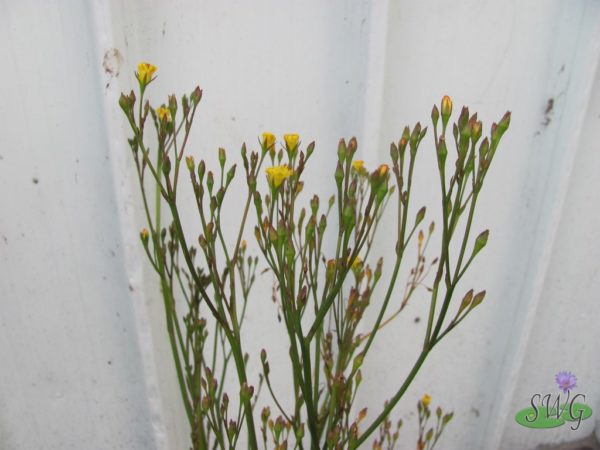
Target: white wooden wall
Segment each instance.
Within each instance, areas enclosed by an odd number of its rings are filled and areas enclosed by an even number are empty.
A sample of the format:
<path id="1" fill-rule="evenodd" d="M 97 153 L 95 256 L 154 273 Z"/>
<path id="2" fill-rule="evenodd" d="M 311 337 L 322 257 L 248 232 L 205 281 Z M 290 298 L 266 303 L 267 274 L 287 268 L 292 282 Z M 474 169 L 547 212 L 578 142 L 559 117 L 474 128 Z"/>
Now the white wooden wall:
<path id="1" fill-rule="evenodd" d="M 190 149 L 197 158 L 211 158 L 218 145 L 226 147 L 232 159 L 244 140 L 252 147 L 262 131 L 299 132 L 305 141 L 318 141 L 309 192 L 326 188 L 318 181 L 332 175 L 337 139 L 357 135 L 361 155 L 371 167 L 387 159 L 389 142 L 397 140 L 404 125 L 429 121 L 430 106 L 445 94 L 453 96 L 456 108 L 467 103 L 488 125 L 510 108 L 514 115 L 484 191 L 475 230 L 492 228 L 490 243 L 462 288 L 487 288 L 486 302 L 436 349 L 395 413 L 405 419 L 402 448 L 413 448 L 415 438 L 414 405 L 424 391 L 456 415 L 439 446 L 445 449 L 531 449 L 538 445 L 580 439 L 600 429 L 597 415 L 582 423 L 581 429 L 530 430 L 518 426 L 513 418 L 535 392 L 555 391 L 553 377 L 560 369 L 574 372 L 596 415 L 600 414 L 600 360 L 596 345 L 600 335 L 600 200 L 600 3 L 594 0 L 418 1 L 290 1 L 0 0 L 0 275 L 0 449 L 184 449 L 188 438 L 165 334 L 157 286 L 140 251 L 136 232 L 143 224 L 125 140 L 127 134 L 117 104 L 118 94 L 133 87 L 133 72 L 139 60 L 153 61 L 160 69 L 150 94 L 155 103 L 200 84 L 205 93 Z M 415 298 L 403 317 L 384 333 L 366 363 L 366 392 L 358 401 L 374 412 L 401 382 L 415 357 L 423 334 L 425 295 Z M 250 352 L 266 347 L 284 371 L 286 357 L 265 278 L 251 308 L 247 332 Z M 419 200 L 435 220 L 438 197 L 432 142 L 425 139 L 418 171 Z M 279 377 L 274 389 L 285 392 L 285 377 Z M 382 240 L 378 251 L 384 255 L 388 246 Z M 554 109 L 545 113 L 550 98 Z"/>

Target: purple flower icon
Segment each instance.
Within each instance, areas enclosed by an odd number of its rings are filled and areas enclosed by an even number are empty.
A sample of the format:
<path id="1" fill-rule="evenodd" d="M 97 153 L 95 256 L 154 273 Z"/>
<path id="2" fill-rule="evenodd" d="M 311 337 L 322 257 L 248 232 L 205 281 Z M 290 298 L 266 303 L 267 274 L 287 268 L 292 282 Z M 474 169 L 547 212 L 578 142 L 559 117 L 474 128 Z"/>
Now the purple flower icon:
<path id="1" fill-rule="evenodd" d="M 555 375 L 555 380 L 559 388 L 565 393 L 576 387 L 577 379 L 575 375 L 570 372 L 562 371 Z"/>

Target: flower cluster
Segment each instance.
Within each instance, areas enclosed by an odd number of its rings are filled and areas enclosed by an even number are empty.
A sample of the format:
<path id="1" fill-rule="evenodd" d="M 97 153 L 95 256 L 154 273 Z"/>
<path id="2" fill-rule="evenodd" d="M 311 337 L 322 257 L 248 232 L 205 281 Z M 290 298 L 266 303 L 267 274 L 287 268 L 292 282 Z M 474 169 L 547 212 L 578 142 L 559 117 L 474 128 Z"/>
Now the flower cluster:
<path id="1" fill-rule="evenodd" d="M 478 197 L 502 136 L 511 122 L 509 113 L 491 127 L 489 137 L 482 137 L 482 123 L 464 107 L 454 125 L 448 127 L 454 105 L 447 95 L 432 111 L 434 148 L 441 195 L 442 236 L 431 262 L 427 256 L 435 223 L 424 226 L 426 207 L 413 204 L 414 169 L 427 128 L 418 123 L 405 127 L 399 140 L 390 145 L 390 160 L 369 171 L 359 157 L 357 138 L 340 139 L 327 189 L 335 194 L 324 200 L 317 194 L 306 195 L 303 181 L 316 143 L 303 144 L 298 134 L 285 134 L 279 144 L 274 133 L 264 132 L 255 151 L 241 145 L 239 166 L 228 161 L 226 149 L 219 148 L 215 168 L 187 153 L 193 119 L 203 94 L 199 87 L 179 100 L 173 95 L 155 110 L 144 98 L 147 86 L 155 79 L 156 67 L 146 62 L 137 65 L 138 94 L 121 95 L 119 103 L 131 128 L 130 147 L 140 187 L 147 225 L 139 234 L 143 248 L 159 281 L 171 349 L 193 449 L 236 448 L 242 438 L 252 450 L 271 444 L 278 450 L 310 443 L 310 448 L 357 449 L 371 439 L 375 449 L 394 449 L 402 422 L 393 430 L 390 417 L 427 358 L 438 343 L 483 301 L 486 292 L 469 289 L 460 301 L 453 301 L 463 275 L 487 243 L 489 230 L 475 236 L 470 233 Z M 427 296 L 428 314 L 422 328 L 423 342 L 413 368 L 375 415 L 356 404 L 363 382 L 362 363 L 372 354 L 374 340 L 409 304 L 415 295 Z M 273 313 L 288 343 L 291 371 L 289 401 L 283 402 L 275 390 L 267 350 L 249 356 L 243 330 L 248 306 L 263 309 L 263 295 L 251 295 L 257 275 L 268 272 L 273 280 L 271 299 L 278 306 Z M 432 398 L 426 393 L 417 404 L 419 423 L 418 449 L 432 450 L 452 415 L 436 409 L 437 426 L 427 429 Z M 177 194 L 183 177 L 189 181 L 194 199 L 192 210 L 197 212 L 197 228 L 187 230 L 181 220 L 182 196 Z M 393 255 L 386 272 L 374 242 L 388 207 L 396 222 L 383 231 Z M 397 282 L 402 266 L 416 251 L 416 258 L 401 293 Z M 577 386 L 575 376 L 563 371 L 555 379 L 565 392 Z M 454 137 L 457 158 L 449 164 L 446 134 L 450 128 Z M 232 181 L 242 170 L 246 192 L 232 194 Z M 257 380 L 247 368 L 249 359 L 260 360 L 262 371 Z M 241 209 L 241 219 L 232 225 L 228 215 L 232 205 Z M 255 404 L 269 401 L 258 418 Z M 264 385 L 270 398 L 258 397 Z M 237 380 L 227 375 L 229 369 L 236 371 Z M 255 243 L 246 242 L 253 230 Z"/>

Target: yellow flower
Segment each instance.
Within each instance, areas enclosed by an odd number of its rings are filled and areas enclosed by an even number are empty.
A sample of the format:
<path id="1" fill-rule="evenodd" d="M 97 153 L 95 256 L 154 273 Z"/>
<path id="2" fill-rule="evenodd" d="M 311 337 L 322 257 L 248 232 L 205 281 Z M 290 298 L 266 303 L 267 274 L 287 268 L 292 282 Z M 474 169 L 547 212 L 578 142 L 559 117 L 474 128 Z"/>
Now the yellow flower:
<path id="1" fill-rule="evenodd" d="M 352 263 L 351 264 L 351 269 L 354 271 L 358 270 L 361 268 L 362 264 L 362 259 L 358 256 L 356 256 L 356 257 Z"/>
<path id="2" fill-rule="evenodd" d="M 262 136 L 263 138 L 262 144 L 265 149 L 269 149 L 275 145 L 276 138 L 275 135 L 269 132 L 264 132 Z"/>
<path id="3" fill-rule="evenodd" d="M 352 162 L 352 166 L 354 170 L 358 173 L 363 173 L 365 170 L 364 165 L 364 161 L 362 160 L 356 160 Z"/>
<path id="4" fill-rule="evenodd" d="M 451 99 L 448 95 L 445 95 L 442 99 L 441 108 L 441 112 L 442 118 L 446 120 L 447 121 L 450 116 L 452 112 L 453 103 Z"/>
<path id="5" fill-rule="evenodd" d="M 137 79 L 144 85 L 148 84 L 152 79 L 153 75 L 157 69 L 155 66 L 147 62 L 142 62 L 138 64 Z"/>
<path id="6" fill-rule="evenodd" d="M 275 188 L 277 188 L 281 185 L 283 181 L 293 175 L 294 171 L 285 165 L 270 167 L 266 169 L 267 178 L 269 182 L 269 184 Z"/>
<path id="7" fill-rule="evenodd" d="M 431 401 L 431 397 L 427 394 L 424 394 L 421 400 L 424 406 L 427 407 L 428 407 Z"/>
<path id="8" fill-rule="evenodd" d="M 379 175 L 383 177 L 384 176 L 386 175 L 389 169 L 389 167 L 385 164 L 383 164 L 378 167 Z"/>
<path id="9" fill-rule="evenodd" d="M 171 120 L 171 115 L 170 111 L 167 107 L 163 106 L 157 108 L 156 112 L 159 118 L 159 121 L 165 121 L 170 122 Z"/>
<path id="10" fill-rule="evenodd" d="M 149 231 L 145 228 L 143 228 L 140 232 L 141 238 L 144 240 L 148 239 L 149 235 Z"/>
<path id="11" fill-rule="evenodd" d="M 285 142 L 288 149 L 288 150 L 292 150 L 296 148 L 298 144 L 299 139 L 299 135 L 297 134 L 285 134 L 284 137 Z"/>

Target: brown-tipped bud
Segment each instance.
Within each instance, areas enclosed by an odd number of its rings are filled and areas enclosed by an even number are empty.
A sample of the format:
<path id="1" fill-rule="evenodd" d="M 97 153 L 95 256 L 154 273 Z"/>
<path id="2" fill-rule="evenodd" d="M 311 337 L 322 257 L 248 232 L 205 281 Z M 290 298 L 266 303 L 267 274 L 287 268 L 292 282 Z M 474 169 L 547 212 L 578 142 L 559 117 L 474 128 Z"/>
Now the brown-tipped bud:
<path id="1" fill-rule="evenodd" d="M 193 156 L 189 155 L 191 156 L 186 156 L 186 164 L 189 170 L 189 171 L 193 173 L 195 169 L 195 162 Z"/>
<path id="2" fill-rule="evenodd" d="M 389 176 L 389 167 L 385 164 L 381 164 L 375 171 L 371 173 L 369 181 L 371 186 L 371 193 L 376 196 L 376 202 L 381 203 L 388 191 L 387 186 Z"/>
<path id="3" fill-rule="evenodd" d="M 461 302 L 458 313 L 462 312 L 465 309 L 471 304 L 473 297 L 473 292 L 474 294 L 473 288 L 466 293 Z"/>
<path id="4" fill-rule="evenodd" d="M 426 207 L 424 205 L 418 212 L 415 219 L 415 227 L 418 226 L 419 223 L 421 223 L 425 216 L 426 211 Z"/>
<path id="5" fill-rule="evenodd" d="M 254 232 L 257 242 L 261 243 L 262 239 L 259 227 L 257 226 L 255 226 Z"/>
<path id="6" fill-rule="evenodd" d="M 467 107 L 463 107 L 460 114 L 458 121 L 458 125 L 459 131 L 463 131 L 462 130 L 466 125 L 469 119 L 469 111 Z"/>
<path id="7" fill-rule="evenodd" d="M 190 99 L 194 105 L 195 106 L 199 103 L 202 97 L 202 90 L 197 86 L 194 90 L 190 95 Z"/>
<path id="8" fill-rule="evenodd" d="M 312 154 L 314 150 L 315 146 L 315 142 L 313 141 L 307 146 L 306 151 L 306 159 L 308 159 Z"/>
<path id="9" fill-rule="evenodd" d="M 223 148 L 219 148 L 218 151 L 218 157 L 219 163 L 222 169 L 224 167 L 226 160 L 226 153 L 224 149 Z"/>
<path id="10" fill-rule="evenodd" d="M 482 133 L 482 122 L 476 120 L 469 123 L 471 130 L 470 135 L 471 133 L 471 139 L 474 145 L 475 144 L 476 144 L 481 137 Z"/>
<path id="11" fill-rule="evenodd" d="M 178 106 L 176 96 L 173 94 L 168 96 L 168 106 L 172 116 L 174 119 Z"/>
<path id="12" fill-rule="evenodd" d="M 212 172 L 213 171 L 209 171 L 207 175 L 207 180 L 206 182 L 209 193 L 212 193 L 212 191 L 214 183 L 214 176 Z"/>
<path id="13" fill-rule="evenodd" d="M 245 382 L 241 385 L 240 392 L 240 397 L 242 401 L 250 401 L 254 393 L 254 389 L 253 386 L 249 385 Z"/>
<path id="14" fill-rule="evenodd" d="M 269 407 L 264 407 L 261 413 L 261 421 L 263 422 L 263 426 L 265 425 L 270 416 L 271 412 Z"/>
<path id="15" fill-rule="evenodd" d="M 330 282 L 332 281 L 335 275 L 336 271 L 336 265 L 335 260 L 331 259 L 327 261 L 326 266 L 326 279 L 329 283 Z"/>
<path id="16" fill-rule="evenodd" d="M 130 97 L 126 96 L 122 93 L 121 94 L 119 100 L 119 104 L 121 108 L 128 117 L 130 115 L 132 110 L 132 106 L 133 106 L 130 100 Z"/>
<path id="17" fill-rule="evenodd" d="M 417 122 L 411 134 L 409 142 L 410 144 L 411 153 L 415 152 L 418 146 L 420 138 L 421 130 L 421 126 L 419 122 Z"/>
<path id="18" fill-rule="evenodd" d="M 398 160 L 399 156 L 399 152 L 398 148 L 396 144 L 392 142 L 390 146 L 390 156 L 394 164 L 396 164 Z"/>
<path id="19" fill-rule="evenodd" d="M 348 151 L 348 158 L 351 159 L 352 159 L 357 150 L 357 141 L 355 137 L 352 137 L 349 142 L 348 145 L 347 149 Z"/>
<path id="20" fill-rule="evenodd" d="M 339 140 L 338 149 L 338 161 L 340 162 L 344 162 L 346 158 L 348 153 L 346 143 L 344 139 L 343 138 Z"/>
<path id="21" fill-rule="evenodd" d="M 487 137 L 486 136 L 480 145 L 479 150 L 479 156 L 481 160 L 485 159 L 487 157 L 489 150 L 489 141 Z"/>
<path id="22" fill-rule="evenodd" d="M 316 214 L 319 208 L 319 197 L 316 195 L 314 195 L 312 199 L 310 201 L 310 207 L 313 215 L 317 215 Z"/>
<path id="23" fill-rule="evenodd" d="M 473 251 L 473 255 L 475 255 L 486 246 L 488 240 L 489 234 L 489 230 L 485 230 L 477 236 L 475 242 Z"/>
<path id="24" fill-rule="evenodd" d="M 498 124 L 493 123 L 491 133 L 492 143 L 496 145 L 508 128 L 510 124 L 511 114 L 510 112 L 506 112 Z"/>
<path id="25" fill-rule="evenodd" d="M 383 262 L 383 258 L 381 257 L 377 262 L 374 274 L 374 278 L 375 282 L 381 277 L 382 271 Z"/>
<path id="26" fill-rule="evenodd" d="M 451 99 L 448 95 L 446 95 L 442 98 L 441 105 L 441 109 L 442 123 L 444 127 L 446 126 L 452 113 L 453 105 L 453 103 Z"/>
<path id="27" fill-rule="evenodd" d="M 322 236 L 326 228 L 327 224 L 326 215 L 324 214 L 322 214 L 318 225 L 318 232 L 320 236 Z"/>
<path id="28" fill-rule="evenodd" d="M 186 117 L 188 115 L 190 110 L 189 101 L 187 95 L 183 95 L 181 100 L 183 112 Z"/>
<path id="29" fill-rule="evenodd" d="M 453 417 L 453 412 L 452 412 L 443 416 L 442 420 L 442 424 L 445 425 L 451 421 Z"/>
<path id="30" fill-rule="evenodd" d="M 432 110 L 431 115 L 432 122 L 434 126 L 434 130 L 437 126 L 437 124 L 439 119 L 440 113 L 439 115 L 439 110 L 437 106 L 438 105 L 434 105 Z"/>
<path id="31" fill-rule="evenodd" d="M 203 249 L 206 249 L 207 245 L 207 241 L 204 235 L 200 235 L 198 239 L 200 247 Z"/>
<path id="32" fill-rule="evenodd" d="M 233 179 L 235 175 L 236 169 L 237 164 L 234 164 L 228 171 L 226 177 L 226 185 L 229 185 Z M 249 182 L 251 181 L 249 180 L 248 180 Z"/>
<path id="33" fill-rule="evenodd" d="M 502 118 L 498 124 L 498 128 L 502 131 L 502 133 L 508 129 L 510 124 L 511 116 L 511 112 L 507 111 Z"/>
<path id="34" fill-rule="evenodd" d="M 480 304 L 484 299 L 486 294 L 486 291 L 484 290 L 475 295 L 472 302 L 472 306 L 470 307 L 474 308 Z"/>
<path id="35" fill-rule="evenodd" d="M 146 246 L 148 245 L 149 235 L 149 231 L 145 228 L 143 228 L 140 232 L 140 237 L 142 242 L 144 246 Z"/>

